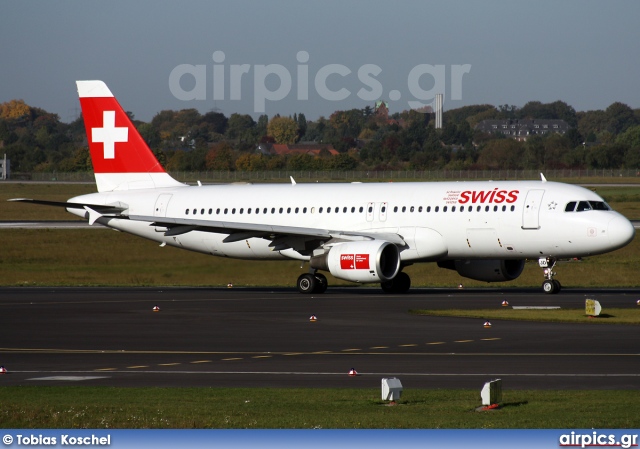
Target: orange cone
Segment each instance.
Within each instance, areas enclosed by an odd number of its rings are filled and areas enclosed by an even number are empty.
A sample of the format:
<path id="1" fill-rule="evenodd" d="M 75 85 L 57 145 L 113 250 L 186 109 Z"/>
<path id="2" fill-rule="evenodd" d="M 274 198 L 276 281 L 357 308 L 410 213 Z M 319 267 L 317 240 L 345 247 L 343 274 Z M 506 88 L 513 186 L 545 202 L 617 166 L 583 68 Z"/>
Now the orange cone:
<path id="1" fill-rule="evenodd" d="M 159 312 L 160 310 L 160 309 L 157 305 L 155 306 L 154 306 L 152 310 L 154 311 L 152 312 Z"/>
<path id="2" fill-rule="evenodd" d="M 357 371 L 353 368 L 351 368 L 348 375 L 351 376 L 356 376 L 358 375 Z"/>
<path id="3" fill-rule="evenodd" d="M 505 307 L 509 306 L 509 305 L 508 301 L 504 300 L 502 303 L 502 306 Z"/>
<path id="4" fill-rule="evenodd" d="M 486 328 L 491 328 L 492 325 L 491 324 L 489 321 L 485 321 L 484 326 Z"/>

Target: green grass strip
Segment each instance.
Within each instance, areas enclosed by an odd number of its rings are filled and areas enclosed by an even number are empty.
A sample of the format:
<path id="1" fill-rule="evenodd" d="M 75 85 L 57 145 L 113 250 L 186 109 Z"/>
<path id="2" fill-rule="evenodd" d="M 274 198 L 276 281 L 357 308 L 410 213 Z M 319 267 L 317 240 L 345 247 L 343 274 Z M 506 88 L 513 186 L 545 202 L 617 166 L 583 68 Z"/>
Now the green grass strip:
<path id="1" fill-rule="evenodd" d="M 475 408 L 481 405 L 479 390 L 414 390 L 406 388 L 398 405 L 391 407 L 380 401 L 380 389 L 301 389 L 245 388 L 235 389 L 213 388 L 124 388 L 75 386 L 71 387 L 3 387 L 0 391 L 0 428 L 93 428 L 97 429 L 114 428 L 216 428 L 220 429 L 275 428 L 375 429 L 496 428 L 532 429 L 539 428 L 637 428 L 640 422 L 640 391 L 511 391 L 505 381 L 502 408 L 491 412 L 476 412 Z"/>
<path id="2" fill-rule="evenodd" d="M 600 317 L 591 317 L 587 316 L 584 309 L 552 309 L 548 310 L 526 309 L 513 309 L 508 306 L 501 309 L 488 309 L 466 310 L 459 309 L 437 310 L 410 310 L 410 313 L 417 315 L 474 318 L 489 320 L 513 320 L 530 321 L 597 324 L 619 324 L 636 325 L 640 324 L 640 308 L 603 308 Z"/>

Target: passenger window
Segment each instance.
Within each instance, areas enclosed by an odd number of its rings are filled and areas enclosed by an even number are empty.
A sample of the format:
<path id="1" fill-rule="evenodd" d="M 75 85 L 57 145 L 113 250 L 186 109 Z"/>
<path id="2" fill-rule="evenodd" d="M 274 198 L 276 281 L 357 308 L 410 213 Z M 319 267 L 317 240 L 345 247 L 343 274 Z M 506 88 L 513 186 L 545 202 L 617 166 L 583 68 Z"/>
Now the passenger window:
<path id="1" fill-rule="evenodd" d="M 208 214 L 211 215 L 213 211 L 211 208 L 208 210 Z"/>
<path id="2" fill-rule="evenodd" d="M 434 210 L 435 212 L 439 212 L 439 206 L 436 206 Z"/>
<path id="3" fill-rule="evenodd" d="M 271 214 L 275 214 L 275 208 L 272 208 L 271 210 Z"/>
<path id="4" fill-rule="evenodd" d="M 449 207 L 445 206 L 443 208 L 443 212 L 447 212 L 448 208 Z"/>
<path id="5" fill-rule="evenodd" d="M 268 210 L 269 209 L 265 208 L 263 210 L 263 214 L 267 214 Z"/>
<path id="6" fill-rule="evenodd" d="M 351 210 L 352 213 L 356 212 L 355 211 L 355 207 L 352 207 Z"/>
<path id="7" fill-rule="evenodd" d="M 396 205 L 393 210 L 395 212 L 399 211 L 398 210 L 398 208 Z"/>
<path id="8" fill-rule="evenodd" d="M 291 209 L 289 206 L 287 209 L 287 210 L 288 215 L 291 211 Z"/>
<path id="9" fill-rule="evenodd" d="M 410 211 L 410 212 L 414 212 L 414 206 L 411 206 Z"/>
<path id="10" fill-rule="evenodd" d="M 283 209 L 281 206 L 279 209 L 279 213 L 282 214 L 283 213 Z"/>
<path id="11" fill-rule="evenodd" d="M 242 214 L 243 214 L 244 210 L 243 208 L 240 208 L 239 213 Z"/>
<path id="12" fill-rule="evenodd" d="M 322 213 L 323 211 L 323 207 L 320 207 L 319 209 L 319 213 Z"/>
<path id="13" fill-rule="evenodd" d="M 331 207 L 328 207 L 327 209 L 327 213 L 331 213 Z"/>
<path id="14" fill-rule="evenodd" d="M 205 211 L 205 210 L 203 207 L 201 210 L 201 214 L 204 215 Z"/>
<path id="15" fill-rule="evenodd" d="M 478 205 L 477 208 L 477 212 L 480 212 L 481 210 L 481 206 Z"/>
<path id="16" fill-rule="evenodd" d="M 486 206 L 485 207 L 485 211 L 488 212 L 489 212 L 490 208 L 488 205 Z"/>
<path id="17" fill-rule="evenodd" d="M 185 212 L 186 215 L 190 214 L 189 213 L 189 209 L 186 209 Z"/>
<path id="18" fill-rule="evenodd" d="M 216 214 L 219 215 L 220 213 L 220 208 L 217 208 L 216 210 Z"/>
<path id="19" fill-rule="evenodd" d="M 304 207 L 303 209 L 303 213 L 306 214 L 307 212 L 307 207 Z"/>
<path id="20" fill-rule="evenodd" d="M 295 209 L 295 213 L 298 214 L 299 213 L 299 209 L 297 206 Z"/>
<path id="21" fill-rule="evenodd" d="M 503 212 L 506 211 L 506 205 L 504 205 L 503 204 L 502 209 Z"/>
<path id="22" fill-rule="evenodd" d="M 196 215 L 197 213 L 197 209 L 194 208 L 193 210 L 193 214 Z"/>
<path id="23" fill-rule="evenodd" d="M 418 210 L 419 213 L 423 211 L 423 207 L 421 205 Z"/>
<path id="24" fill-rule="evenodd" d="M 371 206 L 369 206 L 368 211 L 370 213 L 374 212 L 373 211 L 373 207 Z"/>
<path id="25" fill-rule="evenodd" d="M 339 207 L 336 207 L 335 209 L 335 213 L 339 213 Z"/>
<path id="26" fill-rule="evenodd" d="M 565 212 L 573 212 L 577 203 L 574 201 L 568 202 L 565 208 Z"/>
<path id="27" fill-rule="evenodd" d="M 236 208 L 233 208 L 232 210 L 232 214 L 235 214 L 236 212 Z"/>
<path id="28" fill-rule="evenodd" d="M 426 211 L 428 214 L 431 210 L 431 206 L 427 206 Z"/>
<path id="29" fill-rule="evenodd" d="M 402 212 L 405 213 L 406 211 L 406 206 L 403 206 L 402 208 Z"/>
<path id="30" fill-rule="evenodd" d="M 452 212 L 455 212 L 456 210 L 456 206 L 452 206 Z"/>
<path id="31" fill-rule="evenodd" d="M 515 207 L 513 204 L 510 209 L 512 212 L 515 211 Z"/>
<path id="32" fill-rule="evenodd" d="M 228 212 L 228 208 L 225 208 L 224 210 L 224 214 L 227 214 Z"/>
<path id="33" fill-rule="evenodd" d="M 386 211 L 386 207 L 384 206 L 382 206 L 381 211 L 383 213 L 387 212 Z"/>
<path id="34" fill-rule="evenodd" d="M 346 213 L 347 211 L 347 207 L 343 207 L 343 213 Z"/>
<path id="35" fill-rule="evenodd" d="M 365 209 L 361 206 L 359 209 L 359 211 L 361 214 L 364 210 Z"/>

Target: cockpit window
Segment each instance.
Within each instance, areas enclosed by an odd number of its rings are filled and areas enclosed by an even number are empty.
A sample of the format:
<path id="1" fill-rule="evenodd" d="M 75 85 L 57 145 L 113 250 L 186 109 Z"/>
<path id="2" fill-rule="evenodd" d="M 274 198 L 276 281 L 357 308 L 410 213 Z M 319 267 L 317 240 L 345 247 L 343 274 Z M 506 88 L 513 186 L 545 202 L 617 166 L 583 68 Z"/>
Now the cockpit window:
<path id="1" fill-rule="evenodd" d="M 611 209 L 607 203 L 603 201 L 588 201 L 591 206 L 593 210 L 601 210 L 606 211 L 611 210 Z"/>
<path id="2" fill-rule="evenodd" d="M 587 201 L 580 201 L 576 210 L 578 212 L 592 210 L 592 208 L 589 202 Z"/>
<path id="3" fill-rule="evenodd" d="M 572 201 L 568 203 L 565 208 L 565 212 L 573 212 L 577 203 L 576 201 Z"/>

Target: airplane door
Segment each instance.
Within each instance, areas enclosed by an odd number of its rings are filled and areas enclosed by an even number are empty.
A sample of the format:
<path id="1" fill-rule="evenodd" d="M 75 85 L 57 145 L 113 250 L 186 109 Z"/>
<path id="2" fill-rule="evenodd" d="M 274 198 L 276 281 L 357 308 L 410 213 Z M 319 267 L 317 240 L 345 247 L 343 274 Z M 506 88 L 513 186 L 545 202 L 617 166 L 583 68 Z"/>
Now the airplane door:
<path id="1" fill-rule="evenodd" d="M 384 202 L 380 204 L 379 219 L 381 222 L 385 222 L 387 217 L 388 202 Z"/>
<path id="2" fill-rule="evenodd" d="M 153 216 L 157 217 L 165 217 L 166 215 L 167 206 L 173 194 L 160 194 L 157 199 L 154 208 Z M 163 232 L 167 231 L 167 227 L 162 227 L 156 226 L 155 229 L 158 232 Z"/>
<path id="3" fill-rule="evenodd" d="M 374 208 L 375 204 L 372 202 L 371 202 L 367 204 L 366 217 L 367 222 L 372 222 L 374 217 Z"/>
<path id="4" fill-rule="evenodd" d="M 544 190 L 540 189 L 538 190 L 530 190 L 527 194 L 523 211 L 522 222 L 522 229 L 539 229 L 539 212 Z"/>

